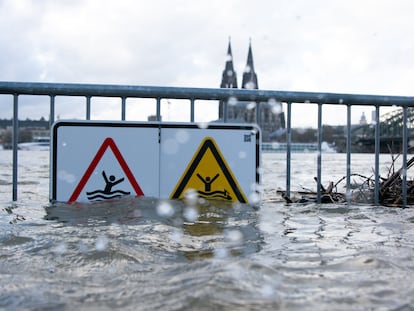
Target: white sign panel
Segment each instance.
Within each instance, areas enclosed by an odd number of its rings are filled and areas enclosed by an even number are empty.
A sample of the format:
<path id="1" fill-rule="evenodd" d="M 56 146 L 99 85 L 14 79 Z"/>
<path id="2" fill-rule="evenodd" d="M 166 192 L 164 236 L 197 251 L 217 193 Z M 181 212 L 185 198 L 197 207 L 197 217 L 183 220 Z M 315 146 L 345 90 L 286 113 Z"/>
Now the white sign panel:
<path id="1" fill-rule="evenodd" d="M 258 175 L 257 171 L 259 157 L 258 153 L 259 143 L 259 132 L 256 127 L 248 126 L 244 127 L 221 124 L 202 129 L 195 127 L 189 128 L 163 127 L 161 131 L 161 170 L 164 176 L 160 181 L 160 193 L 162 197 L 177 198 L 183 198 L 187 189 L 195 189 L 201 197 L 208 199 L 216 199 L 248 203 L 252 192 L 255 192 Z"/>
<path id="2" fill-rule="evenodd" d="M 59 121 L 53 126 L 52 149 L 52 184 L 51 199 L 60 202 L 89 202 L 104 199 L 110 199 L 125 195 L 142 195 L 159 197 L 159 164 L 158 159 L 159 145 L 158 140 L 159 132 L 158 125 L 148 124 L 145 127 L 141 124 L 90 122 L 78 122 Z"/>
<path id="3" fill-rule="evenodd" d="M 208 199 L 215 199 L 233 202 L 250 203 L 256 191 L 255 185 L 259 182 L 258 168 L 260 164 L 260 131 L 253 125 L 210 124 L 206 129 L 199 128 L 196 124 L 168 123 L 151 123 L 76 121 L 57 121 L 52 130 L 51 200 L 61 202 L 91 202 L 112 199 L 129 195 L 134 196 L 146 196 L 159 198 L 182 199 L 188 190 L 197 191 L 199 196 Z"/>

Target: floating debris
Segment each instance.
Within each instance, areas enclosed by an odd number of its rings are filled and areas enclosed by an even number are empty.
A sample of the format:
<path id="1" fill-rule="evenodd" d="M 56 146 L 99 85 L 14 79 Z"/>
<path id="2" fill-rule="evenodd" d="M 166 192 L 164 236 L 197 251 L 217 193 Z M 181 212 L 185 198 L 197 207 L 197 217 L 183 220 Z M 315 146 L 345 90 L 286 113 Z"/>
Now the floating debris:
<path id="1" fill-rule="evenodd" d="M 320 203 L 344 203 L 348 201 L 352 203 L 374 204 L 375 181 L 372 176 L 368 177 L 360 174 L 351 174 L 351 177 L 356 177 L 360 178 L 361 182 L 354 182 L 350 187 L 350 191 L 348 194 L 337 191 L 338 185 L 346 179 L 346 175 L 335 183 L 331 181 L 326 188 L 321 184 Z M 386 206 L 402 207 L 404 202 L 403 197 L 403 177 L 404 169 L 402 167 L 395 171 L 397 157 L 392 157 L 392 163 L 388 171 L 387 177 L 383 177 L 379 176 L 379 204 Z M 288 203 L 306 203 L 317 202 L 317 192 L 305 189 L 303 191 L 293 192 L 289 197 L 285 191 L 276 191 Z M 407 205 L 414 205 L 414 180 L 406 180 L 407 198 Z M 406 172 L 414 165 L 414 156 L 406 164 Z M 316 177 L 313 179 L 318 182 Z"/>

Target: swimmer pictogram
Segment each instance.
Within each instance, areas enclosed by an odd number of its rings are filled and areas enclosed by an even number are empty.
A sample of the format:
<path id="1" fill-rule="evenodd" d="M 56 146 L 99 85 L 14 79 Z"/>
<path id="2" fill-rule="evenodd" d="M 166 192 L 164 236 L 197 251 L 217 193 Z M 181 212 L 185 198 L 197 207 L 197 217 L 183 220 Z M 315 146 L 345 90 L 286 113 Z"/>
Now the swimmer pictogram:
<path id="1" fill-rule="evenodd" d="M 200 174 L 196 173 L 197 177 L 204 183 L 204 191 L 200 190 L 198 190 L 199 195 L 204 198 L 211 199 L 217 199 L 232 200 L 231 196 L 229 195 L 227 190 L 223 189 L 224 190 L 216 190 L 212 191 L 212 183 L 218 178 L 220 174 L 217 173 L 213 178 L 210 178 L 210 176 L 206 176 L 204 179 Z"/>
<path id="2" fill-rule="evenodd" d="M 123 156 L 112 138 L 107 137 L 104 141 L 91 162 L 72 194 L 68 202 L 69 203 L 75 202 L 78 198 L 92 174 L 95 170 L 98 164 L 107 150 L 110 149 L 119 165 L 136 194 L 138 196 L 143 196 L 144 194 L 134 176 Z M 115 175 L 112 174 L 108 177 L 103 169 L 102 175 L 105 185 L 103 188 L 86 193 L 89 200 L 98 200 L 109 199 L 129 194 L 131 193 L 123 190 L 117 190 L 113 191 L 112 189 L 115 185 L 119 184 L 126 179 L 123 177 L 116 179 Z"/>
<path id="3" fill-rule="evenodd" d="M 201 143 L 170 196 L 173 199 L 184 198 L 185 192 L 190 189 L 196 190 L 201 198 L 214 199 L 237 202 L 244 203 L 248 203 L 247 199 L 231 170 L 220 151 L 213 138 L 207 136 Z"/>
<path id="4" fill-rule="evenodd" d="M 114 175 L 110 175 L 109 178 L 107 176 L 105 172 L 106 171 L 102 171 L 102 175 L 104 179 L 105 182 L 105 186 L 104 190 L 100 190 L 100 189 L 89 192 L 86 192 L 88 200 L 93 201 L 98 201 L 116 198 L 131 194 L 129 192 L 121 190 L 116 190 L 112 191 L 112 188 L 116 185 L 124 181 L 123 177 L 119 179 L 116 180 L 116 178 Z"/>

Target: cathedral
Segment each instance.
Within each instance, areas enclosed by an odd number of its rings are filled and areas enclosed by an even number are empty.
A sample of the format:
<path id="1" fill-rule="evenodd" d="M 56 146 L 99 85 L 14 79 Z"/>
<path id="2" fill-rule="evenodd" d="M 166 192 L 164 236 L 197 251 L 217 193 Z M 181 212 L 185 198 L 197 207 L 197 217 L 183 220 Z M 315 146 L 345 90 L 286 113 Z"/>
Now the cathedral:
<path id="1" fill-rule="evenodd" d="M 268 142 L 274 140 L 284 132 L 285 126 L 285 119 L 281 104 L 274 102 L 261 102 L 259 105 L 259 120 L 256 120 L 256 115 L 257 103 L 253 102 L 238 101 L 236 100 L 230 100 L 227 104 L 227 121 L 239 123 L 257 123 L 260 127 L 262 131 L 262 142 Z M 241 88 L 245 89 L 258 89 L 258 82 L 257 75 L 254 68 L 252 48 L 250 41 L 248 52 L 246 66 L 243 73 Z M 237 75 L 234 69 L 231 45 L 230 40 L 229 42 L 225 67 L 222 74 L 221 88 L 238 88 L 237 79 Z M 219 119 L 224 120 L 224 102 L 219 102 Z"/>

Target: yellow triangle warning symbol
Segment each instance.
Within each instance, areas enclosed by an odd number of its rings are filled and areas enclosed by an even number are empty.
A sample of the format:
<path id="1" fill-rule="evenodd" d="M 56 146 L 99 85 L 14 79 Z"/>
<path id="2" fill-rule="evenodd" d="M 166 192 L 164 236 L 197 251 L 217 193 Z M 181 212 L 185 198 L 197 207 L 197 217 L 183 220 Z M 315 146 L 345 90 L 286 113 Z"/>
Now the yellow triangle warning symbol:
<path id="1" fill-rule="evenodd" d="M 208 199 L 213 199 L 244 203 L 248 203 L 248 201 L 232 172 L 225 160 L 213 138 L 207 136 L 201 143 L 170 196 L 171 199 L 179 199 L 184 198 L 184 194 L 188 189 L 192 189 L 198 191 L 199 196 Z"/>

